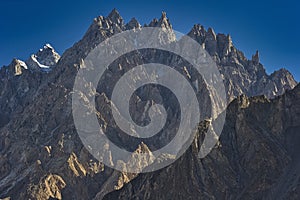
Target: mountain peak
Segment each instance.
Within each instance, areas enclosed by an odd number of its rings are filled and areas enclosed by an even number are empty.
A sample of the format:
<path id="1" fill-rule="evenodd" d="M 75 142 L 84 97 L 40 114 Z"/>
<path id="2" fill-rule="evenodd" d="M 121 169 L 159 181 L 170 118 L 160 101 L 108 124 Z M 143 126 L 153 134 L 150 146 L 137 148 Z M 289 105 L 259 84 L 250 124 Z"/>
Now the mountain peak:
<path id="1" fill-rule="evenodd" d="M 27 70 L 28 68 L 25 62 L 21 60 L 14 58 L 8 68 L 11 73 L 12 74 L 16 76 L 20 75 L 22 74 L 24 69 Z"/>
<path id="2" fill-rule="evenodd" d="M 137 28 L 141 28 L 141 27 L 140 23 L 135 19 L 137 18 L 132 18 L 126 25 L 126 29 L 128 30 Z"/>
<path id="3" fill-rule="evenodd" d="M 56 64 L 60 58 L 60 56 L 55 50 L 49 43 L 48 43 L 44 45 L 43 49 L 40 49 L 36 54 L 40 63 L 44 65 L 51 66 L 57 65 Z"/>
<path id="4" fill-rule="evenodd" d="M 107 18 L 111 20 L 111 22 L 119 24 L 123 24 L 124 23 L 123 19 L 117 10 L 114 8 L 107 17 Z"/>
<path id="5" fill-rule="evenodd" d="M 252 61 L 254 65 L 258 65 L 260 61 L 259 55 L 259 51 L 257 49 L 256 53 L 252 56 Z"/>
<path id="6" fill-rule="evenodd" d="M 181 113 L 177 106 L 176 94 L 173 98 L 154 85 L 134 94 L 129 106 L 133 120 L 143 118 L 155 99 L 162 102 L 170 115 L 165 128 L 167 134 L 157 134 L 153 141 L 143 139 L 132 141 L 127 137 L 122 137 L 123 131 L 116 126 L 110 111 L 112 102 L 110 97 L 115 83 L 129 70 L 135 66 L 151 62 L 161 63 L 183 72 L 188 68 L 188 74 L 195 78 L 186 80 L 191 87 L 199 102 L 207 106 L 204 110 L 210 112 L 213 101 L 219 101 L 217 92 L 210 83 L 215 81 L 215 76 L 208 77 L 208 81 L 198 76 L 197 69 L 178 55 L 158 50 L 140 51 L 117 58 L 104 73 L 96 88 L 84 77 L 77 79 L 77 74 L 88 75 L 95 72 L 84 61 L 91 51 L 108 38 L 127 29 L 116 22 L 121 18 L 115 8 L 108 17 L 101 16 L 96 19 L 82 39 L 66 51 L 53 70 L 47 74 L 38 72 L 51 70 L 46 61 L 51 59 L 58 60 L 51 45 L 47 44 L 29 58 L 37 68 L 37 72 L 26 62 L 16 59 L 9 65 L 0 69 L 0 164 L 0 198 L 25 199 L 62 199 L 63 194 L 66 198 L 71 195 L 78 199 L 161 199 L 173 199 L 177 197 L 197 199 L 201 196 L 207 199 L 245 198 L 254 199 L 269 198 L 273 200 L 275 195 L 280 194 L 279 199 L 294 199 L 282 195 L 291 193 L 297 200 L 299 189 L 295 175 L 299 170 L 297 159 L 298 136 L 300 120 L 299 115 L 300 85 L 289 95 L 269 101 L 264 96 L 249 98 L 245 96 L 267 95 L 272 98 L 295 86 L 292 75 L 283 68 L 269 77 L 265 72 L 262 64 L 254 65 L 251 60 L 245 59 L 242 53 L 233 47 L 230 35 L 215 34 L 212 29 L 205 30 L 201 25 L 194 25 L 195 34 L 191 31 L 192 38 L 201 43 L 214 59 L 220 72 L 226 95 L 230 101 L 237 97 L 236 103 L 230 105 L 228 109 L 217 118 L 204 119 L 193 131 L 196 137 L 191 146 L 182 155 L 170 152 L 185 145 L 175 141 L 174 146 L 165 152 L 150 152 L 156 148 L 169 144 L 171 138 L 178 129 L 177 123 L 180 119 Z M 122 147 L 128 147 L 133 150 L 131 154 L 123 158 L 114 154 L 114 148 L 104 141 L 100 141 L 104 151 L 99 153 L 99 161 L 89 153 L 89 147 L 85 148 L 77 133 L 73 113 L 81 103 L 85 112 L 77 113 L 83 117 L 94 115 L 100 126 L 107 130 L 99 134 L 108 134 Z M 221 121 L 224 115 L 226 120 L 220 139 L 208 157 L 199 159 L 199 151 L 204 144 L 205 135 L 211 126 Z M 189 47 L 172 41 L 174 35 L 169 22 L 164 12 L 160 19 L 154 20 L 153 25 L 163 27 L 158 38 L 162 45 L 171 43 L 175 48 L 180 47 L 186 51 Z M 128 23 L 134 27 L 138 26 L 137 20 L 133 19 Z M 165 163 L 172 165 L 153 172 Z M 78 91 L 74 86 L 75 80 L 80 80 Z M 226 176 L 219 176 L 220 166 Z M 87 135 L 92 129 L 86 124 L 86 129 Z M 85 141 L 92 142 L 92 137 L 87 136 Z M 106 161 L 112 168 L 106 167 L 102 161 Z M 211 136 L 215 139 L 214 130 L 211 128 Z M 74 94 L 78 97 L 78 101 L 73 101 Z M 120 48 L 115 45 L 115 51 L 119 52 Z M 199 58 L 199 64 L 206 61 Z M 150 172 L 140 174 L 131 172 Z M 133 81 L 140 77 L 133 76 Z M 286 192 L 281 191 L 283 185 Z M 189 49 L 194 52 L 199 49 Z"/>
<path id="7" fill-rule="evenodd" d="M 225 35 L 226 34 L 219 33 L 218 35 L 217 33 L 217 37 L 216 35 L 219 50 L 219 54 L 223 59 L 223 57 L 228 55 L 231 50 L 233 46 L 233 43 L 230 35 L 229 34 Z"/>
<path id="8" fill-rule="evenodd" d="M 161 19 L 165 19 L 163 18 L 167 19 L 167 15 L 166 12 L 162 11 L 162 14 Z"/>
<path id="9" fill-rule="evenodd" d="M 209 27 L 207 31 L 208 36 L 214 39 L 215 41 L 216 39 L 216 35 L 213 29 Z"/>
<path id="10" fill-rule="evenodd" d="M 192 29 L 192 32 L 193 30 L 195 34 L 199 35 L 203 35 L 204 36 L 206 31 L 205 30 L 204 26 L 199 24 L 195 24 Z"/>
<path id="11" fill-rule="evenodd" d="M 162 12 L 161 19 L 160 17 L 159 24 L 160 24 L 162 28 L 171 29 L 172 29 L 172 25 L 170 23 L 169 18 L 168 20 L 166 12 Z"/>
<path id="12" fill-rule="evenodd" d="M 27 65 L 32 69 L 38 70 L 42 68 L 43 69 L 48 69 L 56 65 L 58 61 L 60 58 L 60 56 L 55 50 L 49 43 L 46 43 L 36 54 L 32 54 L 28 60 L 26 62 Z"/>
<path id="13" fill-rule="evenodd" d="M 49 49 L 54 50 L 54 48 L 48 43 L 47 43 L 42 47 L 44 48 L 39 50 L 42 51 L 46 49 Z"/>
<path id="14" fill-rule="evenodd" d="M 172 30 L 172 26 L 168 18 L 167 19 L 167 15 L 166 12 L 162 12 L 161 18 L 159 20 L 155 18 L 155 19 L 152 20 L 148 26 L 151 27 L 158 27 L 165 28 L 169 30 Z"/>
<path id="15" fill-rule="evenodd" d="M 119 11 L 115 8 L 110 12 L 110 15 L 109 13 L 108 17 L 119 16 L 120 17 Z"/>

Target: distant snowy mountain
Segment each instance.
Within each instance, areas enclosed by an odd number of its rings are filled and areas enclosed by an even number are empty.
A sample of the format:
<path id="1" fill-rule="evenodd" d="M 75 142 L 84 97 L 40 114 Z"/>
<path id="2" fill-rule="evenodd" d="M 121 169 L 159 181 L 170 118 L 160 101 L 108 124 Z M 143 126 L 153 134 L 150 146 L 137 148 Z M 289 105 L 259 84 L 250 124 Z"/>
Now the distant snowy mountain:
<path id="1" fill-rule="evenodd" d="M 50 44 L 47 44 L 35 54 L 33 54 L 25 61 L 20 60 L 18 59 L 14 59 L 8 67 L 8 70 L 11 70 L 10 74 L 19 75 L 21 75 L 23 70 L 38 71 L 49 72 L 54 67 L 55 67 L 60 58 L 60 56 Z"/>
<path id="2" fill-rule="evenodd" d="M 11 196 L 11 199 L 68 199 L 72 200 L 93 199 L 136 199 L 273 199 L 279 195 L 284 199 L 300 199 L 299 160 L 295 153 L 298 147 L 300 122 L 299 113 L 300 90 L 291 73 L 284 69 L 279 70 L 270 75 L 266 73 L 264 66 L 260 63 L 259 52 L 255 53 L 251 59 L 246 58 L 243 53 L 235 47 L 230 35 L 216 34 L 211 27 L 207 29 L 200 25 L 196 25 L 187 34 L 203 46 L 216 62 L 222 75 L 230 104 L 227 111 L 226 121 L 220 141 L 209 155 L 203 159 L 197 157 L 202 137 L 210 122 L 206 120 L 199 124 L 195 140 L 191 146 L 182 157 L 170 166 L 155 172 L 146 174 L 133 174 L 120 172 L 105 166 L 93 157 L 83 145 L 77 133 L 72 114 L 72 94 L 79 91 L 73 91 L 74 80 L 86 57 L 97 45 L 115 34 L 131 29 L 138 29 L 142 27 L 135 18 L 126 23 L 115 8 L 107 17 L 101 16 L 95 18 L 82 39 L 64 52 L 61 57 L 49 43 L 25 61 L 14 59 L 9 65 L 0 68 L 0 200 Z M 153 54 L 121 59 L 111 67 L 121 76 L 123 68 L 151 61 L 153 55 L 160 61 L 176 64 L 176 58 L 155 52 Z M 146 26 L 163 28 L 168 34 L 167 42 L 175 42 L 176 36 L 165 12 L 161 17 L 153 20 Z M 107 93 L 111 91 L 110 81 L 115 81 L 114 77 L 110 77 L 104 85 L 99 86 L 102 92 L 97 91 L 97 102 L 103 110 L 111 108 Z M 112 130 L 114 126 L 106 126 L 112 119 L 106 116 L 107 112 L 96 113 L 93 107 L 89 114 L 96 114 L 103 126 L 115 133 L 119 143 L 124 142 L 118 136 L 124 134 L 119 130 Z M 137 146 L 129 144 L 132 148 L 136 148 L 132 155 L 134 158 L 138 152 L 149 152 L 150 148 L 144 142 Z M 154 86 L 148 90 L 147 95 L 153 94 L 162 99 L 161 95 Z M 156 162 L 173 159 L 172 155 L 164 155 L 158 158 L 152 158 Z M 111 148 L 107 145 L 106 159 L 112 161 Z M 134 114 L 139 115 L 145 111 L 142 105 Z M 159 137 L 157 143 L 167 141 L 167 137 Z M 139 98 L 139 105 L 145 103 Z M 146 166 L 146 160 L 140 167 Z M 173 112 L 179 116 L 178 110 Z M 186 69 L 187 74 L 193 73 Z M 245 96 L 259 96 L 249 98 Z M 170 101 L 175 102 L 171 97 Z"/>
<path id="3" fill-rule="evenodd" d="M 30 69 L 40 69 L 48 71 L 57 64 L 57 63 L 60 58 L 60 56 L 54 49 L 50 44 L 47 44 L 35 54 L 31 55 L 29 59 L 26 62 Z"/>

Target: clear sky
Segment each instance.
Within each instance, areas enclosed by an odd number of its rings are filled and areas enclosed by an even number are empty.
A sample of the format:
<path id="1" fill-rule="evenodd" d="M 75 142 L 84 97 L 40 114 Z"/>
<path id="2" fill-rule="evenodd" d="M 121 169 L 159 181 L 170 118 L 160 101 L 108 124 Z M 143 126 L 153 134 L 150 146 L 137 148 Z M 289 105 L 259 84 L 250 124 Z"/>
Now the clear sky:
<path id="1" fill-rule="evenodd" d="M 265 66 L 268 73 L 280 68 L 284 67 L 291 71 L 297 80 L 300 82 L 300 4 L 296 0 L 274 1 L 253 0 L 249 1 L 235 0 L 219 1 L 203 0 L 87 0 L 50 0 L 0 0 L 1 5 L 0 10 L 0 66 L 9 64 L 14 57 L 26 60 L 30 54 L 34 53 L 46 43 L 50 43 L 59 53 L 63 53 L 65 49 L 70 47 L 81 38 L 91 23 L 94 17 L 101 15 L 106 16 L 113 8 L 117 8 L 127 23 L 132 17 L 136 17 L 142 25 L 150 22 L 152 18 L 159 18 L 162 11 L 166 11 L 175 30 L 183 33 L 187 33 L 195 23 L 203 24 L 205 28 L 213 27 L 215 32 L 228 33 L 232 36 L 235 46 L 244 52 L 248 58 L 258 50 L 260 51 L 261 61 Z"/>

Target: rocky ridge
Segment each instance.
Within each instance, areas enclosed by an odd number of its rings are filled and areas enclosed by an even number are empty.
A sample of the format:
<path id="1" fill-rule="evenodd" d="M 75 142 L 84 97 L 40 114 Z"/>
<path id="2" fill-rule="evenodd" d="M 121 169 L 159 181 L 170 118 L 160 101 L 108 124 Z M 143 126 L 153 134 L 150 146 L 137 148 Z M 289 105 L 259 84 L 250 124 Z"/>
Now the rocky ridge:
<path id="1" fill-rule="evenodd" d="M 199 159 L 198 154 L 201 143 L 201 135 L 207 127 L 205 123 L 200 126 L 198 135 L 190 148 L 181 158 L 171 165 L 159 171 L 153 173 L 141 174 L 118 191 L 115 191 L 107 195 L 104 199 L 298 199 L 300 196 L 300 164 L 298 156 L 299 150 L 299 136 L 298 131 L 300 123 L 300 86 L 298 85 L 294 90 L 290 91 L 276 99 L 270 100 L 263 96 L 249 98 L 244 95 L 240 96 L 231 103 L 227 110 L 226 123 L 219 143 L 209 155 L 203 159 Z"/>
<path id="2" fill-rule="evenodd" d="M 297 84 L 290 72 L 285 69 L 281 69 L 270 75 L 267 74 L 263 66 L 260 62 L 259 52 L 258 51 L 253 55 L 251 60 L 247 59 L 242 52 L 235 47 L 230 35 L 220 34 L 216 34 L 212 28 L 205 29 L 202 25 L 195 25 L 188 34 L 191 37 L 201 44 L 213 58 L 219 66 L 220 73 L 224 75 L 225 85 L 229 99 L 230 100 L 242 94 L 246 94 L 248 96 L 252 96 L 265 95 L 269 98 L 273 98 L 284 93 L 284 91 L 294 88 Z"/>
<path id="3" fill-rule="evenodd" d="M 293 169 L 291 154 L 276 140 L 268 136 L 254 143 L 254 148 L 249 141 L 253 141 L 261 130 L 273 130 L 269 134 L 273 133 L 284 139 L 285 130 L 281 129 L 284 123 L 289 128 L 299 125 L 297 108 L 285 111 L 290 106 L 297 105 L 298 88 L 284 96 L 271 101 L 264 98 L 255 98 L 251 100 L 243 96 L 241 107 L 235 100 L 229 108 L 229 120 L 223 134 L 226 139 L 221 139 L 221 145 L 226 147 L 220 151 L 216 150 L 205 160 L 196 159 L 197 145 L 193 145 L 178 162 L 186 166 L 183 170 L 176 164 L 169 167 L 170 173 L 163 170 L 157 173 L 142 175 L 121 173 L 107 167 L 93 158 L 83 146 L 78 136 L 73 122 L 71 108 L 71 97 L 73 84 L 78 68 L 82 67 L 84 59 L 91 50 L 108 37 L 125 30 L 141 27 L 137 20 L 133 19 L 126 24 L 116 9 L 106 17 L 100 16 L 95 19 L 82 39 L 69 49 L 60 57 L 47 45 L 40 51 L 31 57 L 25 62 L 15 59 L 9 66 L 1 68 L 0 73 L 1 82 L 0 113 L 0 198 L 11 197 L 15 199 L 85 199 L 102 198 L 106 195 L 122 198 L 128 197 L 137 198 L 154 198 L 148 192 L 157 192 L 158 198 L 164 197 L 160 188 L 163 184 L 166 177 L 177 177 L 173 184 L 178 190 L 171 190 L 170 197 L 178 197 L 176 192 L 182 191 L 187 198 L 196 190 L 208 198 L 224 197 L 224 190 L 233 197 L 243 196 L 251 198 L 251 190 L 263 191 L 256 196 L 270 195 L 279 193 L 280 184 L 269 186 L 263 181 L 271 175 L 264 170 L 258 175 L 267 177 L 263 180 L 256 176 L 258 184 L 262 189 L 248 186 L 256 179 L 248 179 L 252 174 L 256 174 L 255 163 L 251 163 L 252 156 L 251 152 L 246 156 L 239 151 L 247 151 L 249 145 L 256 152 L 257 148 L 262 150 L 262 154 L 257 154 L 256 159 L 261 162 L 262 169 L 269 167 L 268 163 L 262 159 L 266 156 L 272 158 L 276 164 L 270 169 L 280 174 L 287 173 L 287 165 Z M 246 59 L 241 52 L 234 47 L 230 36 L 222 34 L 215 34 L 212 29 L 207 30 L 196 24 L 189 35 L 201 43 L 216 61 L 223 75 L 229 98 L 232 99 L 242 94 L 252 96 L 263 94 L 273 98 L 294 87 L 296 82 L 288 71 L 280 70 L 268 76 L 259 61 L 258 53 L 250 60 Z M 246 123 L 245 118 L 253 111 L 254 116 L 260 113 L 260 105 L 265 106 L 270 109 L 270 113 L 280 110 L 268 123 L 255 126 Z M 170 42 L 175 40 L 170 22 L 164 12 L 159 20 L 153 20 L 148 26 L 161 27 L 170 33 Z M 281 181 L 288 192 L 297 197 L 298 188 L 294 189 L 298 179 L 294 180 L 292 173 L 289 179 L 295 182 L 291 186 Z M 259 108 L 252 106 L 249 112 L 243 114 L 242 110 L 248 106 L 248 102 L 257 102 Z M 153 185 L 140 190 L 140 181 L 145 181 Z M 220 166 L 224 166 L 224 171 L 214 168 L 214 160 L 220 161 Z M 209 190 L 214 180 L 218 180 L 218 185 Z M 219 178 L 224 174 L 228 174 L 228 181 Z M 249 133 L 249 137 L 244 139 L 239 135 Z M 191 188 L 182 187 L 182 182 L 186 186 L 193 183 Z M 135 190 L 129 191 L 131 187 L 139 188 L 140 192 Z M 271 180 L 280 181 L 279 177 L 271 177 Z M 284 122 L 282 116 L 291 116 Z M 240 138 L 232 144 L 231 138 Z M 140 152 L 139 148 L 144 149 L 149 147 L 139 147 L 135 153 Z M 130 60 L 128 64 L 135 64 L 135 60 Z M 52 70 L 44 70 L 43 66 L 47 66 Z M 106 194 L 120 189 L 118 193 Z M 231 74 L 236 74 L 237 78 L 233 78 Z M 184 188 L 190 193 L 185 194 Z M 200 131 L 206 128 L 204 124 Z M 272 117 L 271 113 L 265 117 Z M 245 162 L 240 165 L 239 160 Z M 183 171 L 183 176 L 178 176 Z M 201 168 L 207 168 L 204 172 Z M 237 120 L 237 116 L 242 117 Z M 280 194 L 285 196 L 290 194 Z"/>

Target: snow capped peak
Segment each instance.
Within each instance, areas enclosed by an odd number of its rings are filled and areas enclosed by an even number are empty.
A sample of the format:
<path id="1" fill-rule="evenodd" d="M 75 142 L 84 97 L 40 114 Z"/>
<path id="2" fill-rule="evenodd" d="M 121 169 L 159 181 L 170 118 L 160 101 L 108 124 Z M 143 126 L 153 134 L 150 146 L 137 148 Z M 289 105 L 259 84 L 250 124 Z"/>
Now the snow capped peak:
<path id="1" fill-rule="evenodd" d="M 45 43 L 44 49 L 45 47 L 48 48 L 53 49 L 53 48 L 48 42 L 46 45 Z"/>
<path id="2" fill-rule="evenodd" d="M 60 58 L 60 56 L 54 49 L 50 44 L 45 44 L 42 49 L 39 50 L 36 54 L 32 54 L 28 60 L 27 59 L 26 63 L 29 67 L 30 68 L 36 70 L 42 69 L 44 71 L 49 71 L 51 68 L 55 66 Z"/>
<path id="3" fill-rule="evenodd" d="M 48 43 L 44 45 L 42 49 L 39 50 L 40 52 L 48 49 L 53 50 L 55 49 Z"/>

